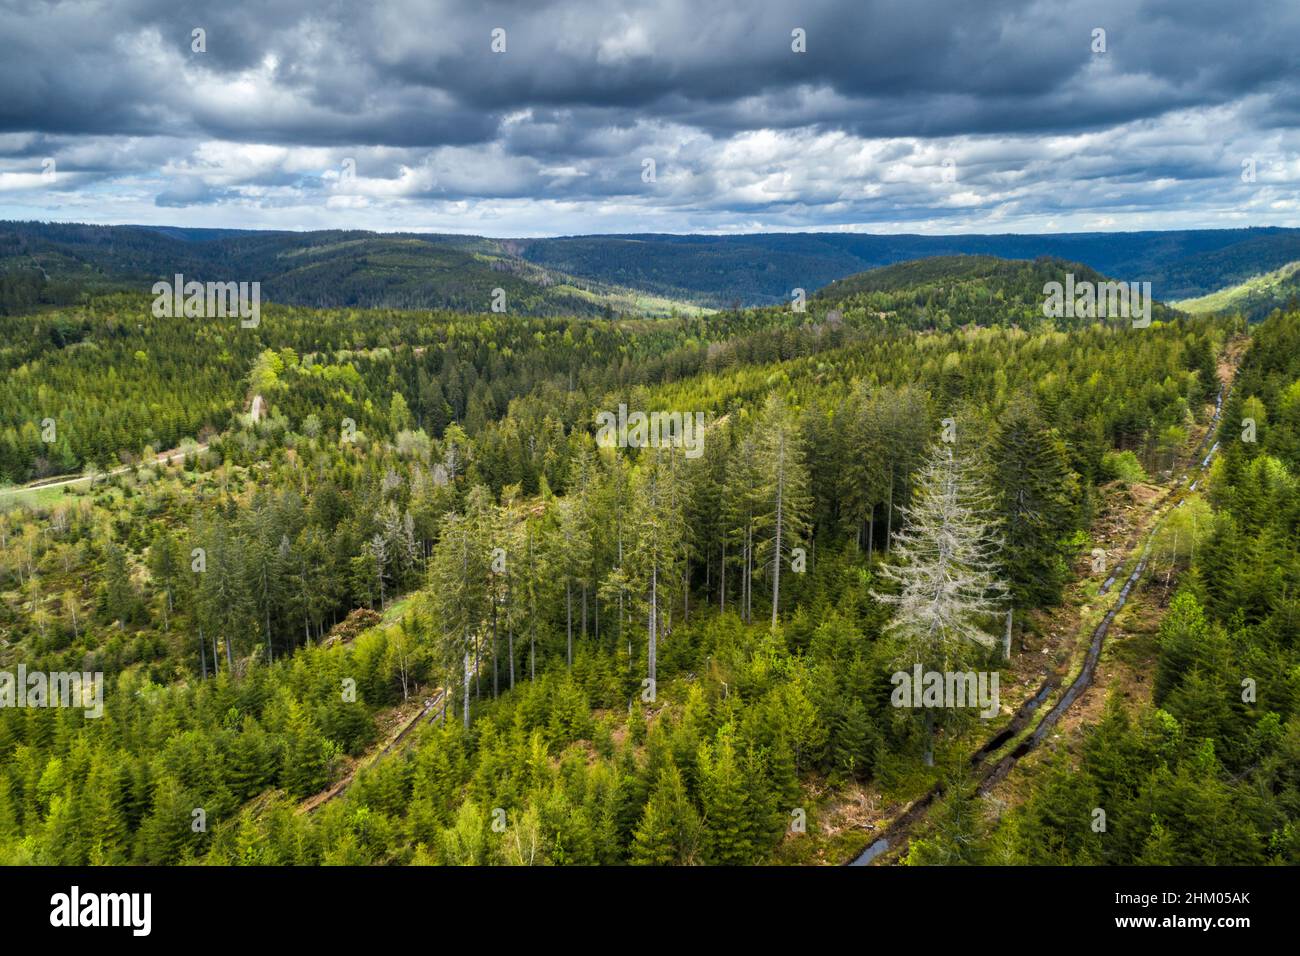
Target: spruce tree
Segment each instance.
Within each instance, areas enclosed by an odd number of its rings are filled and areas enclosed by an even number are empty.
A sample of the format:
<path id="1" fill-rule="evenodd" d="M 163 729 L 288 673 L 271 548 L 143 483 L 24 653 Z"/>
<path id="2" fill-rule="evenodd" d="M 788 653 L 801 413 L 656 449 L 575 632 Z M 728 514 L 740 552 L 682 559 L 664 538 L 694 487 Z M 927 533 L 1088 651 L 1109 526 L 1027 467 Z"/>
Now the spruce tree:
<path id="1" fill-rule="evenodd" d="M 631 525 L 632 541 L 625 571 L 647 622 L 647 671 L 651 689 L 656 686 L 658 644 L 663 634 L 663 624 L 678 577 L 678 563 L 681 554 L 682 516 L 673 510 L 672 503 L 683 499 L 676 489 L 680 481 L 680 453 L 673 449 L 645 449 L 634 479 Z"/>
<path id="2" fill-rule="evenodd" d="M 771 627 L 775 630 L 778 620 L 780 597 L 781 572 L 794 548 L 805 544 L 809 528 L 808 515 L 811 509 L 808 472 L 797 420 L 780 396 L 771 395 L 757 424 L 756 453 L 761 482 L 757 497 L 760 509 L 755 524 L 760 540 L 756 555 L 761 566 L 766 566 L 770 574 L 772 599 Z"/>
<path id="3" fill-rule="evenodd" d="M 990 502 L 969 459 L 958 455 L 951 444 L 937 444 L 918 475 L 914 504 L 901 510 L 909 524 L 895 536 L 894 562 L 880 566 L 883 577 L 899 586 L 899 593 L 874 593 L 875 598 L 897 609 L 885 629 L 903 641 L 902 665 L 920 664 L 925 671 L 949 672 L 973 647 L 992 649 L 998 638 L 987 630 L 987 623 L 1000 609 L 1006 586 L 994 575 L 1000 545 L 993 532 Z M 936 710 L 926 706 L 923 715 L 926 743 L 924 758 L 926 765 L 933 765 L 933 744 Z"/>
<path id="4" fill-rule="evenodd" d="M 691 863 L 697 848 L 700 826 L 697 812 L 687 796 L 680 771 L 670 763 L 663 768 L 633 837 L 630 862 L 636 865 L 663 866 Z"/>
<path id="5" fill-rule="evenodd" d="M 720 735 L 715 748 L 710 748 L 707 743 L 701 744 L 698 757 L 703 813 L 705 859 L 713 865 L 743 865 L 751 862 L 753 855 L 750 812 L 744 778 L 730 736 L 724 733 Z"/>
<path id="6" fill-rule="evenodd" d="M 1068 574 L 1068 536 L 1074 525 L 1078 488 L 1063 441 L 1043 423 L 1029 403 L 1023 401 L 1012 404 L 1001 418 L 995 434 L 991 456 L 996 492 L 997 532 L 1003 540 L 1002 567 L 1013 607 L 1025 609 L 1057 603 Z"/>
<path id="7" fill-rule="evenodd" d="M 987 621 L 998 612 L 1006 587 L 994 574 L 1001 545 L 994 533 L 989 499 L 969 459 L 959 456 L 950 444 L 938 444 L 919 473 L 913 506 L 902 509 L 909 524 L 894 536 L 894 563 L 881 566 L 882 575 L 899 586 L 899 594 L 873 592 L 873 597 L 897 609 L 886 629 L 904 638 L 909 656 L 916 662 L 945 669 L 971 644 L 991 650 L 998 638 L 987 630 Z"/>

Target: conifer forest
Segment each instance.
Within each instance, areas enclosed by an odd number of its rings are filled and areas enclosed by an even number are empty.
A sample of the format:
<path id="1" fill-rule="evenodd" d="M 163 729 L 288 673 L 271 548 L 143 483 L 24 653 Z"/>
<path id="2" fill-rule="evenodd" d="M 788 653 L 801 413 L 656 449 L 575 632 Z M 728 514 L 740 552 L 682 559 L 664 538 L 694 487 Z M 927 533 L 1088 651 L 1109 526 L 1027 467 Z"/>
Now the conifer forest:
<path id="1" fill-rule="evenodd" d="M 548 867 L 1265 868 L 1300 864 L 1300 236 L 1294 13 L 1263 2 L 1231 24 L 1224 10 L 1095 4 L 669 4 L 433 5 L 386 0 L 375 6 L 2 3 L 0 139 L 0 863 L 18 867 Z M 111 925 L 83 875 L 49 917 L 52 927 Z M 1137 915 L 1115 882 L 1097 915 Z"/>

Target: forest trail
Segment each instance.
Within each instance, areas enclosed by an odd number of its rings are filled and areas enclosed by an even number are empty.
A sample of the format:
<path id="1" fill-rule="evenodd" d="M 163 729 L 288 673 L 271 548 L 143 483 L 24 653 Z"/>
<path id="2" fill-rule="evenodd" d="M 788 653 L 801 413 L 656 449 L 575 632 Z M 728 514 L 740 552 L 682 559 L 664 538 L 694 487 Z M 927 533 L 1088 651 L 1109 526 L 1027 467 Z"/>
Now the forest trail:
<path id="1" fill-rule="evenodd" d="M 0 497 L 70 485 L 91 480 L 91 476 L 80 474 L 71 476 L 58 476 L 38 480 L 22 485 L 0 490 Z M 182 450 L 178 448 L 156 455 L 155 461 L 167 464 L 193 453 L 205 451 L 208 447 L 207 443 L 195 444 L 193 449 Z M 136 465 L 125 465 L 95 476 L 105 478 L 115 476 L 131 470 Z"/>
<path id="2" fill-rule="evenodd" d="M 443 708 L 431 719 L 435 721 L 445 717 L 445 689 L 437 688 L 431 696 L 424 698 L 423 704 L 413 717 L 400 721 L 401 707 L 397 709 L 400 725 L 396 733 L 389 736 L 384 744 L 375 748 L 354 763 L 344 776 L 327 789 L 301 803 L 296 812 L 300 814 L 313 812 L 324 804 L 340 796 L 351 784 L 360 770 L 374 765 L 387 756 L 407 740 L 417 726 L 443 703 Z"/>
<path id="3" fill-rule="evenodd" d="M 1025 732 L 1037 711 L 1059 686 L 1051 676 L 1022 704 L 1008 725 L 972 755 L 969 765 L 977 795 L 985 796 L 1008 776 L 1021 759 L 1031 753 L 1090 688 L 1106 689 L 1104 684 L 1094 685 L 1096 669 L 1109 628 L 1133 595 L 1146 568 L 1154 537 L 1163 521 L 1202 480 L 1219 445 L 1215 438 L 1220 426 L 1224 404 L 1249 341 L 1244 335 L 1227 342 L 1218 364 L 1219 388 L 1212 417 L 1184 469 L 1175 469 L 1159 487 L 1164 492 L 1151 498 L 1139 519 L 1124 558 L 1116 564 L 1098 594 L 1107 595 L 1126 567 L 1132 566 L 1112 606 L 1092 630 L 1078 673 L 1032 731 Z M 862 866 L 880 862 L 896 862 L 906 853 L 913 832 L 946 789 L 942 781 L 907 806 L 875 834 L 877 838 L 847 865 Z M 995 763 L 990 758 L 1003 754 Z"/>

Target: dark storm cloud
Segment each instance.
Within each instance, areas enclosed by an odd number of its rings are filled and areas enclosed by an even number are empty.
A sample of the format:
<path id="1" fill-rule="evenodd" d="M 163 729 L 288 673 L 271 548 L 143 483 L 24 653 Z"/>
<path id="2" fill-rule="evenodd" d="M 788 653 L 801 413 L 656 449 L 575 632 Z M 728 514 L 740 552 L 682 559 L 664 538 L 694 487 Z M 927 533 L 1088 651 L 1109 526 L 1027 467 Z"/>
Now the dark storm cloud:
<path id="1" fill-rule="evenodd" d="M 0 114 L 5 129 L 135 134 L 193 129 L 224 138 L 326 145 L 343 142 L 429 146 L 486 139 L 503 113 L 523 108 L 564 107 L 580 123 L 583 108 L 620 108 L 721 133 L 763 125 L 843 127 L 865 137 L 1078 129 L 1153 116 L 1172 108 L 1219 103 L 1256 91 L 1281 108 L 1294 101 L 1300 54 L 1300 5 L 1252 3 L 1049 3 L 1015 0 L 969 3 L 912 0 L 902 3 L 624 2 L 594 6 L 580 1 L 455 5 L 432 3 L 139 2 L 4 4 L 0 75 L 6 91 Z M 1107 30 L 1107 55 L 1092 55 L 1089 34 L 1095 26 Z M 808 53 L 791 53 L 791 29 L 806 29 Z M 490 52 L 490 31 L 506 29 L 507 53 Z M 206 30 L 206 53 L 191 52 L 191 31 Z M 244 95 L 212 86 L 248 82 Z"/>
<path id="2" fill-rule="evenodd" d="M 912 221 L 1004 211 L 1049 213 L 1085 202 L 1095 209 L 1238 201 L 1234 174 L 1244 156 L 1267 152 L 1277 184 L 1293 182 L 1294 131 L 1300 128 L 1300 5 L 1249 0 L 1239 3 L 1021 0 L 796 3 L 780 0 L 554 0 L 474 3 L 418 2 L 119 0 L 105 3 L 0 1 L 0 189 L 28 190 L 30 160 L 52 154 L 84 184 L 119 177 L 166 207 L 241 202 L 263 209 L 329 201 L 350 211 L 412 204 L 534 199 L 579 203 L 623 198 L 646 213 L 674 212 L 685 226 L 696 213 L 770 214 L 788 223 Z M 933 181 L 948 168 L 961 169 L 950 189 L 936 191 Z M 645 157 L 659 163 L 653 189 L 640 177 Z M 791 52 L 793 29 L 806 31 L 807 53 Z M 489 48 L 495 28 L 505 29 L 506 53 Z M 1106 53 L 1091 49 L 1096 28 L 1105 30 Z M 204 30 L 205 51 L 192 50 L 194 29 Z M 355 179 L 337 174 L 347 159 L 357 167 Z"/>

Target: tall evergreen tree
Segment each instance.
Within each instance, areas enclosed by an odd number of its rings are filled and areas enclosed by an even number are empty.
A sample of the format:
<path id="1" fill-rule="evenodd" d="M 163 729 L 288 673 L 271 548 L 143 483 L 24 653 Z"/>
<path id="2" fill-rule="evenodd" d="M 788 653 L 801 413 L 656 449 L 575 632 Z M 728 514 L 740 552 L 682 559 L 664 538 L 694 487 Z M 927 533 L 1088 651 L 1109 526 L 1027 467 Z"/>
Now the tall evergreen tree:
<path id="1" fill-rule="evenodd" d="M 700 833 L 699 815 L 687 796 L 681 773 L 675 765 L 669 763 L 662 770 L 633 837 L 631 852 L 631 862 L 636 865 L 665 866 L 691 863 L 698 848 Z"/>
<path id="2" fill-rule="evenodd" d="M 894 562 L 880 566 L 883 577 L 899 586 L 899 593 L 874 593 L 875 598 L 897 609 L 886 629 L 902 639 L 906 663 L 920 663 L 925 670 L 952 671 L 973 645 L 991 650 L 998 639 L 987 630 L 987 623 L 1000 609 L 1006 586 L 994 575 L 1000 546 L 993 532 L 989 495 L 983 488 L 971 460 L 959 456 L 951 444 L 937 444 L 920 472 L 913 505 L 902 510 L 909 524 L 895 536 Z M 927 740 L 925 764 L 933 765 L 933 735 L 936 717 L 934 708 L 925 707 L 923 716 Z"/>
<path id="3" fill-rule="evenodd" d="M 632 533 L 633 541 L 628 558 L 627 573 L 647 620 L 647 671 L 651 689 L 657 687 L 657 652 L 664 619 L 677 581 L 681 551 L 682 516 L 673 510 L 672 503 L 682 501 L 683 497 L 679 492 L 681 477 L 680 453 L 672 448 L 645 449 L 633 482 Z"/>
<path id="4" fill-rule="evenodd" d="M 1027 401 L 1013 403 L 1001 416 L 994 439 L 991 457 L 995 489 L 996 530 L 1003 541 L 1001 560 L 1012 608 L 1026 609 L 1056 603 L 1068 576 L 1069 534 L 1073 529 L 1077 511 L 1078 485 L 1071 471 L 1064 443 L 1045 425 Z"/>
<path id="5" fill-rule="evenodd" d="M 968 643 L 991 649 L 998 639 L 986 629 L 988 619 L 998 611 L 1006 587 L 994 574 L 1001 545 L 995 534 L 990 508 L 991 500 L 969 459 L 958 455 L 951 444 L 937 444 L 918 475 L 914 505 L 902 510 L 909 524 L 895 535 L 895 562 L 881 567 L 882 577 L 899 585 L 900 593 L 875 593 L 877 599 L 897 609 L 887 628 L 905 638 L 910 653 L 920 663 L 946 667 Z"/>
<path id="6" fill-rule="evenodd" d="M 756 450 L 761 483 L 758 498 L 761 508 L 755 524 L 760 541 L 757 551 L 759 562 L 769 568 L 772 582 L 772 629 L 777 627 L 780 599 L 781 571 L 793 549 L 805 543 L 809 528 L 807 517 L 811 507 L 808 474 L 797 420 L 780 396 L 771 395 L 756 426 L 757 434 Z"/>

